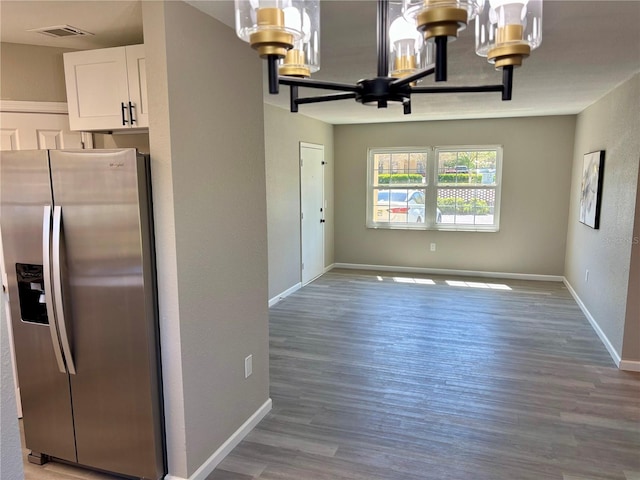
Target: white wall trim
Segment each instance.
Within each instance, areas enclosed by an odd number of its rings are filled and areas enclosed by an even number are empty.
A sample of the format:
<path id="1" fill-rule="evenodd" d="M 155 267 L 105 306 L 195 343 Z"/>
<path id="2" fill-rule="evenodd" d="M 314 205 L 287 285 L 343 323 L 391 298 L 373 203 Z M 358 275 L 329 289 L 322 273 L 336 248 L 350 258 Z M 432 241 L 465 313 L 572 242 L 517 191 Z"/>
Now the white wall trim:
<path id="1" fill-rule="evenodd" d="M 302 286 L 301 282 L 298 282 L 298 283 L 281 293 L 269 300 L 269 307 L 273 306 L 288 296 L 300 289 Z"/>
<path id="2" fill-rule="evenodd" d="M 323 273 L 327 273 L 328 272 L 334 268 L 336 264 L 334 263 L 330 265 L 325 267 L 323 271 Z"/>
<path id="3" fill-rule="evenodd" d="M 619 365 L 619 369 L 622 370 L 636 372 L 640 372 L 640 361 L 621 360 Z"/>
<path id="4" fill-rule="evenodd" d="M 218 450 L 211 455 L 188 479 L 171 475 L 165 476 L 165 480 L 205 480 L 215 468 L 270 411 L 272 407 L 272 401 L 270 397 L 246 422 L 223 443 Z"/>
<path id="5" fill-rule="evenodd" d="M 368 270 L 392 272 L 415 273 L 441 275 L 450 275 L 508 279 L 521 280 L 549 281 L 560 282 L 564 280 L 563 276 L 549 275 L 495 272 L 447 269 L 415 267 L 358 264 L 344 263 L 337 262 L 333 264 L 333 268 L 338 268 Z"/>
<path id="6" fill-rule="evenodd" d="M 617 367 L 621 369 L 621 358 L 593 316 L 582 301 L 567 279 L 564 278 L 563 282 L 584 314 L 609 353 Z M 640 365 L 640 362 L 636 362 Z"/>
<path id="7" fill-rule="evenodd" d="M 4 112 L 27 113 L 39 113 L 62 114 L 68 114 L 68 107 L 66 102 L 44 102 L 22 101 L 0 100 L 0 111 Z"/>

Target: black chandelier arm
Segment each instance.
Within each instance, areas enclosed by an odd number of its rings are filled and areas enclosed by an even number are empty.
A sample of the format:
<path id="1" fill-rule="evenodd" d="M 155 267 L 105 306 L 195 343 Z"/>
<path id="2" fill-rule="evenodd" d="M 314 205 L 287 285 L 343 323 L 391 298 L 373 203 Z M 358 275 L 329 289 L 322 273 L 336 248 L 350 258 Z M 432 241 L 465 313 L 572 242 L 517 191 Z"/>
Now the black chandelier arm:
<path id="1" fill-rule="evenodd" d="M 466 86 L 438 87 L 411 87 L 410 91 L 411 94 L 418 93 L 468 93 L 491 92 L 503 92 L 504 87 L 501 83 L 496 85 L 488 85 Z"/>
<path id="2" fill-rule="evenodd" d="M 308 88 L 324 89 L 329 90 L 352 92 L 358 91 L 359 87 L 356 85 L 340 83 L 336 82 L 322 81 L 304 78 L 300 78 L 287 76 L 279 76 L 279 82 L 281 85 L 296 86 Z"/>
<path id="3" fill-rule="evenodd" d="M 434 73 L 436 68 L 432 67 L 417 72 L 411 75 L 405 77 L 399 78 L 391 83 L 392 86 L 397 87 L 404 86 L 423 78 Z"/>
<path id="4" fill-rule="evenodd" d="M 502 92 L 502 101 L 508 101 L 512 99 L 513 76 L 513 66 L 510 65 L 503 67 L 503 83 L 494 85 L 461 86 L 443 87 L 410 87 L 410 93 L 471 93 L 494 92 Z"/>
<path id="5" fill-rule="evenodd" d="M 356 98 L 356 93 L 340 93 L 338 94 L 330 94 L 311 97 L 298 98 L 296 101 L 296 104 L 308 104 L 326 102 L 331 101 L 348 99 L 352 99 Z"/>
<path id="6" fill-rule="evenodd" d="M 267 55 L 268 73 L 269 94 L 279 94 L 279 87 L 278 80 L 279 76 L 278 67 L 278 63 L 279 57 L 276 55 Z"/>
<path id="7" fill-rule="evenodd" d="M 435 39 L 435 81 L 440 82 L 447 81 L 447 55 L 448 36 L 436 36 Z"/>
<path id="8" fill-rule="evenodd" d="M 502 101 L 508 101 L 512 99 L 513 77 L 513 65 L 508 65 L 503 68 L 503 87 L 504 87 L 502 95 Z"/>
<path id="9" fill-rule="evenodd" d="M 388 54 L 389 46 L 388 30 L 389 4 L 388 0 L 378 0 L 377 5 L 377 56 L 378 60 L 377 73 L 378 77 L 387 77 L 389 70 Z"/>
<path id="10" fill-rule="evenodd" d="M 298 105 L 303 104 L 319 103 L 324 102 L 347 99 L 356 99 L 356 94 L 351 92 L 322 95 L 311 97 L 298 98 L 298 85 L 290 85 L 290 110 L 293 114 L 298 112 Z"/>
<path id="11" fill-rule="evenodd" d="M 411 102 L 410 97 L 403 102 L 403 113 L 406 115 L 411 114 Z"/>
<path id="12" fill-rule="evenodd" d="M 290 109 L 291 113 L 297 113 L 298 111 L 298 106 L 297 102 L 298 98 L 298 86 L 294 85 L 290 86 Z"/>

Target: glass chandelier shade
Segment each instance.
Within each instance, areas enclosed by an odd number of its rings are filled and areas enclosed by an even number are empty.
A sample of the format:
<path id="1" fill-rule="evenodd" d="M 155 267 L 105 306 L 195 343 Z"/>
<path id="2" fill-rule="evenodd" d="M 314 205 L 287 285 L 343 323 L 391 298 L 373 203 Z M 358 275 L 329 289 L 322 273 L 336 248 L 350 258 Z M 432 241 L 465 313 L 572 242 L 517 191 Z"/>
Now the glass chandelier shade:
<path id="1" fill-rule="evenodd" d="M 311 73 L 317 72 L 320 68 L 320 5 L 319 0 L 306 0 L 302 9 L 302 22 L 301 26 L 302 34 L 301 38 L 295 41 L 293 47 L 287 51 L 286 56 L 280 61 L 279 70 L 279 74 L 284 75 L 305 78 L 309 77 Z M 285 9 L 285 25 L 289 24 Z M 298 20 L 296 15 L 293 20 Z"/>
<path id="2" fill-rule="evenodd" d="M 458 33 L 463 30 L 470 21 L 474 19 L 483 6 L 485 0 L 404 0 L 405 6 L 405 15 L 409 21 L 414 21 L 420 31 L 424 32 L 425 39 L 429 40 L 437 37 L 441 37 L 445 36 L 453 38 L 457 37 Z"/>
<path id="3" fill-rule="evenodd" d="M 530 52 L 540 46 L 542 39 L 542 0 L 489 0 L 476 19 L 476 53 L 481 56 L 487 57 L 489 62 L 495 64 L 497 68 L 509 65 L 520 66 L 523 59 L 529 56 Z"/>
<path id="4" fill-rule="evenodd" d="M 305 0 L 235 0 L 235 14 L 236 32 L 239 38 L 251 44 L 252 48 L 256 49 L 262 58 L 272 54 L 281 58 L 285 56 L 287 50 L 291 49 L 296 41 L 300 40 L 303 36 L 303 16 Z"/>
<path id="5" fill-rule="evenodd" d="M 403 78 L 425 68 L 429 64 L 433 62 L 433 45 L 425 41 L 423 35 L 416 28 L 415 20 L 409 20 L 404 14 L 404 6 L 402 2 L 398 1 L 395 2 L 391 1 L 389 7 L 389 76 L 397 78 Z"/>

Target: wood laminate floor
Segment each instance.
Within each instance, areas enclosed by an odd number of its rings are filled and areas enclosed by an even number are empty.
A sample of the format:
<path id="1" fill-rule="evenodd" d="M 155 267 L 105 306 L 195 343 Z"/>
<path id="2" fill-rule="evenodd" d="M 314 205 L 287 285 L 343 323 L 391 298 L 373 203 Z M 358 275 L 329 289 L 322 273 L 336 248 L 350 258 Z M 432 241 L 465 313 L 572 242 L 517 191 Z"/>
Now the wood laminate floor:
<path id="1" fill-rule="evenodd" d="M 273 409 L 206 480 L 640 480 L 640 374 L 619 371 L 565 287 L 560 283 L 460 278 L 334 270 L 270 308 L 270 380 Z M 29 465 L 27 480 L 58 480 L 112 478 L 50 463 L 45 469 Z"/>
<path id="2" fill-rule="evenodd" d="M 640 374 L 619 371 L 572 297 L 561 283 L 459 278 L 334 270 L 270 308 L 270 378 L 273 410 L 234 450 L 206 480 L 640 480 Z"/>

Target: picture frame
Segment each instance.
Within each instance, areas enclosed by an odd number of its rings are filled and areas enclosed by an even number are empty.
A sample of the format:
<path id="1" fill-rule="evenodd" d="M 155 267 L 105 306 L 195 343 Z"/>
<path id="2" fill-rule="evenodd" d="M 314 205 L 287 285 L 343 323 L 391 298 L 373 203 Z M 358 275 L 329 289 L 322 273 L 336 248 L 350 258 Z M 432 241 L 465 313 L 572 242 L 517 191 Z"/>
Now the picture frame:
<path id="1" fill-rule="evenodd" d="M 584 224 L 594 229 L 599 229 L 604 171 L 605 150 L 600 150 L 585 154 L 583 158 L 582 181 L 580 195 L 580 200 L 579 221 Z"/>

